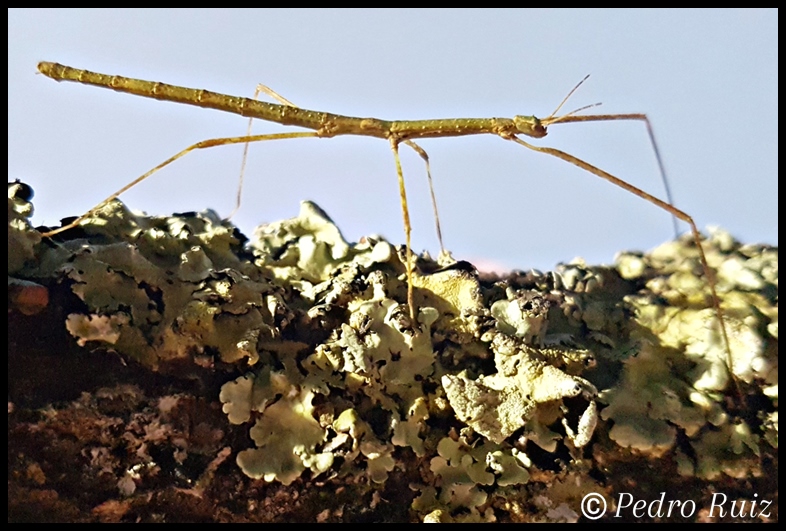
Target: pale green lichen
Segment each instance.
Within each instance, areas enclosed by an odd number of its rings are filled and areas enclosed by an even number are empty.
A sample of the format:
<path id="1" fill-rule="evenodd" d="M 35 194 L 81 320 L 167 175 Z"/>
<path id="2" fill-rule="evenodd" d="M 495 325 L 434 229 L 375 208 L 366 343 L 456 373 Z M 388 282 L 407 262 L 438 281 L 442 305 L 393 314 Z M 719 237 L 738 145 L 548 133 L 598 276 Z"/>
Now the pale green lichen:
<path id="1" fill-rule="evenodd" d="M 439 477 L 436 490 L 426 486 L 421 489 L 421 494 L 413 503 L 413 507 L 422 512 L 430 512 L 445 510 L 445 515 L 459 508 L 469 508 L 476 514 L 476 508 L 487 502 L 488 492 L 478 487 L 496 485 L 502 487 L 526 484 L 530 476 L 527 470 L 531 463 L 525 453 L 517 449 L 499 445 L 489 441 L 470 445 L 462 435 L 456 440 L 449 437 L 441 438 L 436 449 L 438 455 L 430 460 L 430 470 Z"/>
<path id="2" fill-rule="evenodd" d="M 724 475 L 740 479 L 753 476 L 761 476 L 763 472 L 760 463 L 760 452 L 759 445 L 760 437 L 752 432 L 749 425 L 744 420 L 732 421 L 727 421 L 720 425 L 704 431 L 691 439 L 691 444 L 697 457 L 695 467 L 680 470 L 685 475 L 694 475 L 705 479 L 714 480 Z"/>
<path id="3" fill-rule="evenodd" d="M 405 421 L 393 421 L 393 435 L 390 440 L 394 445 L 402 447 L 411 447 L 414 453 L 419 457 L 425 456 L 426 452 L 424 445 L 424 440 L 419 436 L 424 428 L 424 421 L 429 418 L 428 407 L 425 397 L 418 397 L 410 407 Z"/>
<path id="4" fill-rule="evenodd" d="M 328 469 L 333 461 L 333 454 L 314 451 L 316 446 L 325 440 L 325 431 L 313 417 L 314 409 L 312 403 L 315 394 L 310 391 L 301 391 L 294 395 L 285 396 L 265 409 L 249 432 L 257 447 L 238 452 L 237 461 L 241 468 L 251 477 L 268 481 L 277 480 L 284 484 L 288 484 L 298 478 L 305 469 L 309 468 L 317 475 Z"/>
<path id="5" fill-rule="evenodd" d="M 678 429 L 686 435 L 695 452 L 695 463 L 682 454 L 677 457 L 681 473 L 713 479 L 722 473 L 735 477 L 760 473 L 759 445 L 762 438 L 777 448 L 777 436 L 765 421 L 759 434 L 750 424 L 727 410 L 728 400 L 718 392 L 730 389 L 738 393 L 730 381 L 734 378 L 741 385 L 757 382 L 777 409 L 777 328 L 773 335 L 771 324 L 777 322 L 777 251 L 763 247 L 741 246 L 726 233 L 715 230 L 705 250 L 709 264 L 718 270 L 717 285 L 731 346 L 731 368 L 719 331 L 719 323 L 713 310 L 706 307 L 710 301 L 706 282 L 702 279 L 697 250 L 690 239 L 667 243 L 643 258 L 622 257 L 620 263 L 626 276 L 647 275 L 649 291 L 626 298 L 636 308 L 638 329 L 633 332 L 642 344 L 636 356 L 625 359 L 623 376 L 618 385 L 602 392 L 600 400 L 609 404 L 600 415 L 614 423 L 608 435 L 621 445 L 654 455 L 661 455 L 674 449 Z M 641 262 L 659 272 L 639 266 L 631 267 L 632 262 Z M 668 301 L 669 305 L 655 303 L 658 298 Z"/>
<path id="6" fill-rule="evenodd" d="M 67 317 L 66 326 L 81 345 L 101 344 L 153 369 L 180 374 L 185 367 L 225 372 L 219 399 L 230 424 L 245 426 L 255 447 L 236 449 L 238 466 L 252 478 L 289 484 L 300 478 L 332 477 L 361 478 L 376 486 L 414 460 L 427 464 L 411 508 L 431 521 L 493 521 L 495 497 L 516 500 L 513 490 L 530 481 L 531 443 L 550 453 L 565 447 L 577 457 L 602 429 L 614 451 L 674 459 L 681 474 L 710 478 L 759 474 L 762 445 L 777 447 L 777 249 L 741 245 L 719 230 L 705 243 L 709 264 L 718 271 L 718 289 L 732 346 L 730 369 L 696 251 L 690 239 L 669 243 L 650 254 L 621 254 L 616 268 L 589 266 L 578 260 L 547 274 L 532 272 L 493 282 L 482 282 L 466 266 L 444 267 L 422 257 L 414 280 L 417 323 L 410 322 L 403 252 L 378 237 L 350 245 L 319 207 L 305 202 L 297 218 L 263 226 L 250 244 L 212 212 L 160 218 L 131 213 L 117 201 L 109 204 L 57 245 L 44 245 L 26 220 L 30 204 L 9 191 L 9 245 L 17 253 L 8 270 L 32 280 L 66 282 L 85 307 Z M 564 495 L 542 500 L 543 520 L 575 520 L 572 502 L 592 485 L 578 481 Z M 769 406 L 742 419 L 732 381 L 768 400 Z M 676 446 L 681 435 L 692 447 L 692 456 Z"/>
<path id="7" fill-rule="evenodd" d="M 279 293 L 257 270 L 237 258 L 242 242 L 234 235 L 234 229 L 211 212 L 168 218 L 151 218 L 133 214 L 116 201 L 108 205 L 83 228 L 87 234 L 100 233 L 100 244 L 81 238 L 66 241 L 41 252 L 39 274 L 43 271 L 54 277 L 72 281 L 72 291 L 85 302 L 90 314 L 69 316 L 69 329 L 81 341 L 103 341 L 144 364 L 153 367 L 182 360 L 212 363 L 213 359 L 231 363 L 246 358 L 251 365 L 258 360 L 258 345 L 278 338 L 276 319 L 287 313 Z"/>
<path id="8" fill-rule="evenodd" d="M 521 294 L 516 293 L 511 288 L 506 291 L 508 300 L 499 300 L 492 304 L 490 310 L 492 315 L 497 321 L 497 327 L 502 333 L 522 339 L 526 344 L 542 346 L 545 340 L 547 329 L 549 303 L 537 292 L 532 292 Z"/>
<path id="9" fill-rule="evenodd" d="M 329 294 L 350 312 L 347 322 L 339 324 L 325 343 L 316 347 L 302 365 L 306 370 L 299 385 L 324 377 L 326 369 L 332 370 L 330 386 L 345 389 L 344 395 L 357 393 L 365 409 L 381 408 L 388 420 L 384 429 L 392 445 L 410 447 L 416 455 L 424 455 L 423 422 L 428 418 L 423 382 L 441 382 L 449 402 L 457 417 L 498 445 L 533 417 L 537 409 L 544 405 L 549 412 L 564 398 L 583 394 L 590 399 L 596 392 L 591 383 L 548 364 L 548 355 L 502 333 L 486 333 L 483 340 L 479 337 L 483 320 L 493 323 L 483 309 L 478 281 L 465 273 L 449 270 L 417 278 L 416 301 L 434 304 L 420 308 L 417 335 L 412 331 L 403 307 L 391 297 L 391 292 L 403 295 L 405 286 L 402 281 L 403 265 L 393 253 L 376 253 L 385 259 L 380 268 L 365 275 L 364 270 L 376 266 L 367 253 L 379 248 L 379 243 L 346 251 L 334 230 L 327 232 L 331 239 L 305 238 L 299 230 L 304 226 L 325 226 L 320 223 L 294 222 L 279 223 L 275 229 L 258 231 L 258 238 L 275 233 L 275 244 L 286 242 L 297 250 L 282 251 L 270 242 L 255 244 L 255 248 L 273 250 L 291 260 L 305 255 L 317 246 L 323 250 L 318 256 L 332 264 L 336 256 L 346 256 L 348 260 L 326 279 L 324 275 L 307 279 L 298 275 L 297 286 L 314 298 L 319 308 L 319 295 Z M 497 374 L 470 379 L 465 372 L 449 375 L 442 363 L 437 363 L 432 344 L 432 327 L 450 332 L 448 337 L 459 343 L 475 343 L 478 350 L 492 351 L 497 360 Z M 380 441 L 370 430 L 360 430 L 360 451 L 367 459 L 367 469 L 372 481 L 383 481 L 389 467 L 378 468 L 380 459 L 392 466 L 390 455 L 393 447 Z M 450 485 L 441 496 L 464 501 L 450 503 L 455 507 L 486 500 L 470 485 L 458 484 L 448 478 Z M 513 467 L 508 454 L 499 453 L 497 459 L 486 462 L 485 457 L 473 467 L 484 471 L 493 467 L 507 475 L 502 483 L 507 484 L 525 476 Z M 595 406 L 590 406 L 576 430 L 566 431 L 577 446 L 587 444 L 594 428 Z M 226 385 L 222 401 L 246 378 Z M 277 455 L 262 452 L 253 455 L 259 459 L 277 460 Z M 300 215 L 322 217 L 321 211 L 306 208 Z M 325 425 L 326 448 L 338 443 L 329 439 L 329 426 Z M 543 324 L 547 308 L 545 304 L 537 317 Z M 467 397 L 466 388 L 486 390 Z M 235 411 L 235 404 L 225 403 L 225 411 Z M 336 243 L 342 245 L 339 252 L 331 250 Z M 328 271 L 319 265 L 311 271 Z M 431 379 L 436 370 L 443 377 Z M 318 392 L 328 393 L 324 386 L 318 387 Z M 242 400 L 233 392 L 233 401 Z M 245 413 L 249 408 L 241 406 L 239 410 Z M 364 445 L 375 449 L 364 452 Z M 305 243 L 307 251 L 297 249 Z M 389 273 L 396 274 L 395 284 Z M 524 334 L 531 341 L 533 334 Z"/>
<path id="10" fill-rule="evenodd" d="M 351 451 L 344 455 L 347 462 L 352 463 L 361 455 L 366 458 L 367 472 L 369 479 L 376 483 L 382 483 L 387 479 L 388 473 L 395 467 L 395 460 L 392 456 L 393 447 L 378 440 L 371 426 L 360 418 L 354 409 L 349 409 L 341 413 L 332 426 L 338 435 L 348 434 L 351 445 Z M 333 441 L 334 446 L 344 442 L 340 436 L 338 441 Z"/>

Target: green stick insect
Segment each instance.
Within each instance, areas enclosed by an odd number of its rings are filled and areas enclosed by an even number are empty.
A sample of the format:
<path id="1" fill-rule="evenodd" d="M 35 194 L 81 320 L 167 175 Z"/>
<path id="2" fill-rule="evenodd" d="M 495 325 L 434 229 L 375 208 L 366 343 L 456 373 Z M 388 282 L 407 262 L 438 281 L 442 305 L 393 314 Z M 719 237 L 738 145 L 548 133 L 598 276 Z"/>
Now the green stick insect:
<path id="1" fill-rule="evenodd" d="M 425 160 L 430 183 L 431 179 L 427 153 L 413 140 L 429 138 L 492 134 L 539 152 L 564 160 L 638 196 L 689 224 L 712 296 L 713 306 L 719 323 L 727 357 L 728 368 L 732 367 L 730 344 L 716 289 L 715 278 L 708 265 L 701 243 L 701 236 L 692 217 L 674 206 L 671 201 L 664 201 L 595 166 L 560 150 L 530 144 L 519 137 L 525 136 L 537 139 L 546 137 L 548 126 L 574 122 L 637 120 L 645 122 L 665 182 L 665 174 L 649 120 L 645 114 L 617 114 L 577 115 L 592 105 L 558 116 L 558 112 L 581 83 L 574 88 L 551 115 L 542 119 L 533 116 L 517 115 L 512 118 L 469 118 L 390 121 L 373 118 L 352 117 L 298 108 L 265 87 L 261 88 L 283 103 L 278 104 L 161 83 L 98 73 L 49 62 L 42 62 L 38 64 L 39 72 L 57 81 L 69 81 L 111 89 L 140 96 L 215 109 L 290 126 L 299 126 L 313 131 L 255 135 L 208 139 L 187 147 L 129 183 L 71 223 L 43 234 L 47 237 L 77 226 L 109 202 L 159 170 L 195 150 L 219 146 L 273 140 L 316 137 L 325 138 L 343 135 L 371 136 L 387 140 L 393 153 L 398 178 L 406 242 L 406 263 L 408 286 L 407 300 L 413 327 L 416 323 L 413 296 L 414 258 L 411 249 L 411 228 L 403 173 L 399 155 L 399 145 L 403 143 L 416 151 Z M 437 231 L 442 246 L 441 233 L 437 215 Z"/>

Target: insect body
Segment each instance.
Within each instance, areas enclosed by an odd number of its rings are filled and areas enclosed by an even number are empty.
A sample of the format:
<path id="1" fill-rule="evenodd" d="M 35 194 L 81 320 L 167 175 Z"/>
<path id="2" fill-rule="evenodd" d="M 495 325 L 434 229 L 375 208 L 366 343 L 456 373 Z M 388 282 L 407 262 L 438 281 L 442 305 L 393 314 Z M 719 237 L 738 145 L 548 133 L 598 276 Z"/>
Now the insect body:
<path id="1" fill-rule="evenodd" d="M 403 143 L 413 148 L 428 162 L 426 154 L 413 140 L 424 138 L 492 134 L 534 150 L 562 159 L 612 183 L 646 200 L 689 224 L 712 295 L 713 304 L 719 323 L 728 358 L 728 367 L 732 367 L 729 341 L 716 290 L 714 277 L 707 263 L 701 244 L 700 234 L 691 216 L 673 206 L 670 201 L 663 201 L 599 168 L 560 150 L 533 145 L 519 137 L 526 136 L 537 139 L 545 137 L 549 126 L 560 123 L 620 120 L 637 120 L 645 122 L 663 175 L 663 168 L 648 119 L 645 114 L 578 115 L 585 107 L 560 116 L 556 115 L 567 99 L 579 87 L 574 88 L 551 115 L 541 120 L 534 116 L 519 115 L 509 118 L 469 118 L 397 121 L 352 117 L 304 109 L 288 104 L 267 103 L 248 98 L 225 95 L 199 89 L 181 87 L 160 83 L 97 73 L 48 62 L 42 62 L 37 66 L 40 72 L 57 81 L 70 81 L 107 88 L 146 97 L 215 109 L 287 125 L 302 127 L 313 131 L 231 137 L 206 140 L 187 147 L 117 191 L 87 213 L 69 224 L 45 234 L 49 236 L 76 226 L 105 204 L 162 168 L 194 150 L 224 145 L 294 138 L 357 135 L 381 138 L 388 141 L 393 152 L 399 184 L 407 250 L 408 303 L 413 326 L 416 322 L 413 298 L 413 260 L 410 237 L 411 231 L 404 179 L 399 154 L 399 145 Z"/>

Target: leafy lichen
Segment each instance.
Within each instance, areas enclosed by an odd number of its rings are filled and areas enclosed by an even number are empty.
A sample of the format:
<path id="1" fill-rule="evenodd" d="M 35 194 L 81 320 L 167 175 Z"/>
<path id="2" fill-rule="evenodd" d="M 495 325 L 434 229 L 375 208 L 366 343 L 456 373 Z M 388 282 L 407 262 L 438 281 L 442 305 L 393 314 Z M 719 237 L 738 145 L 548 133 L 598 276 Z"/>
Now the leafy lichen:
<path id="1" fill-rule="evenodd" d="M 303 203 L 299 217 L 261 227 L 251 242 L 211 212 L 156 218 L 133 213 L 115 201 L 57 242 L 44 242 L 27 221 L 32 209 L 17 185 L 9 200 L 9 271 L 25 283 L 65 284 L 82 305 L 67 316 L 65 326 L 80 344 L 112 350 L 150 370 L 192 378 L 204 371 L 222 382 L 219 395 L 206 398 L 220 403 L 228 425 L 241 426 L 251 442 L 233 449 L 240 469 L 252 479 L 281 484 L 337 478 L 381 487 L 399 472 L 414 469 L 412 510 L 428 521 L 493 520 L 501 512 L 520 514 L 522 485 L 532 485 L 531 502 L 543 514 L 534 520 L 575 520 L 573 501 L 594 482 L 586 480 L 563 498 L 536 493 L 534 455 L 553 455 L 568 476 L 585 469 L 588 446 L 608 461 L 633 455 L 671 461 L 682 475 L 707 479 L 760 476 L 762 448 L 777 448 L 777 248 L 741 245 L 719 230 L 705 244 L 708 260 L 715 271 L 733 356 L 730 368 L 693 241 L 670 242 L 650 254 L 622 253 L 615 267 L 588 266 L 579 260 L 546 274 L 532 272 L 485 280 L 463 264 L 445 267 L 421 256 L 414 282 L 418 321 L 410 322 L 403 252 L 379 237 L 348 244 L 327 216 L 312 203 Z"/>

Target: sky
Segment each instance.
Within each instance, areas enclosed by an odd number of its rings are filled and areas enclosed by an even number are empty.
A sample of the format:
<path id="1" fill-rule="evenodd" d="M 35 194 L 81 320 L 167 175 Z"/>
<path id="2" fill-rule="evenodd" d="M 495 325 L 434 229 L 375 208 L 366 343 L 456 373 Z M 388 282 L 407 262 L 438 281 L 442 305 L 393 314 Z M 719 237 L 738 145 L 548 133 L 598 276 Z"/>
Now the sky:
<path id="1" fill-rule="evenodd" d="M 35 224 L 57 225 L 60 218 L 81 214 L 131 180 L 195 141 L 245 134 L 246 120 L 228 113 L 157 101 L 71 83 L 58 83 L 35 73 L 38 61 L 51 61 L 100 72 L 152 80 L 249 97 L 262 82 L 302 108 L 348 115 L 392 120 L 476 117 L 548 116 L 580 79 L 591 74 L 562 110 L 603 102 L 590 113 L 647 113 L 655 130 L 677 206 L 693 217 L 701 230 L 718 225 L 745 243 L 778 244 L 777 218 L 778 10 L 406 10 L 10 10 L 8 14 L 8 177 L 25 181 L 35 189 Z M 650 249 L 674 237 L 670 216 L 657 207 L 563 161 L 490 135 L 430 139 L 419 142 L 430 156 L 446 246 L 459 259 L 469 260 L 485 269 L 548 269 L 579 256 L 591 263 L 611 263 L 617 251 Z M 251 146 L 241 211 L 232 220 L 249 236 L 257 224 L 296 216 L 302 199 L 314 200 L 333 218 L 349 241 L 378 233 L 399 244 L 404 239 L 394 162 L 387 142 L 375 138 L 337 137 L 266 142 Z M 234 145 L 192 153 L 122 196 L 128 206 L 156 215 L 212 208 L 226 216 L 234 206 L 242 149 Z M 547 137 L 532 142 L 566 151 L 656 195 L 665 196 L 643 123 L 616 121 L 553 125 Z M 405 148 L 402 155 L 412 217 L 414 250 L 439 251 L 422 160 Z M 255 133 L 287 132 L 280 124 L 256 122 Z"/>

